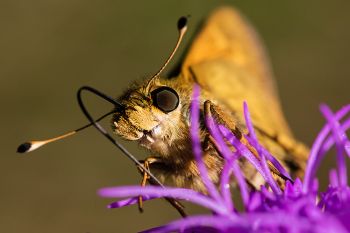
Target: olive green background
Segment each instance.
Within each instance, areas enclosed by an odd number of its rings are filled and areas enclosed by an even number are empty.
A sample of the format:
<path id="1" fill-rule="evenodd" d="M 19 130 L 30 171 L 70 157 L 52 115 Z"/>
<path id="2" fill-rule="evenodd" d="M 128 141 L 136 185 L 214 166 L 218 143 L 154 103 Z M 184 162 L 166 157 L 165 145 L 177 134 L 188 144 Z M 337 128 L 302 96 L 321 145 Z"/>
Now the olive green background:
<path id="1" fill-rule="evenodd" d="M 110 201 L 97 196 L 96 192 L 100 187 L 133 184 L 138 184 L 140 178 L 132 163 L 94 130 L 90 129 L 70 139 L 58 142 L 27 155 L 21 155 L 14 153 L 18 144 L 29 139 L 44 139 L 77 127 L 87 122 L 78 107 L 75 95 L 78 88 L 83 85 L 91 85 L 113 96 L 117 96 L 134 80 L 151 75 L 160 67 L 174 45 L 177 35 L 175 24 L 179 16 L 190 14 L 189 32 L 175 60 L 179 60 L 181 52 L 189 43 L 200 22 L 210 11 L 223 4 L 237 6 L 254 24 L 266 43 L 273 65 L 285 113 L 295 134 L 309 145 L 324 122 L 318 110 L 319 103 L 324 102 L 336 109 L 349 102 L 350 56 L 350 1 L 345 0 L 325 1 L 256 1 L 238 0 L 234 1 L 172 0 L 165 1 L 49 0 L 1 0 L 0 5 L 0 84 L 1 124 L 0 199 L 0 231 L 9 233 L 16 232 L 84 233 L 133 232 L 162 224 L 178 217 L 177 213 L 163 201 L 146 202 L 144 214 L 139 214 L 135 206 L 113 210 L 104 208 Z M 105 112 L 110 106 L 90 98 L 93 112 Z M 125 143 L 141 159 L 148 153 L 137 149 L 135 144 Z M 325 181 L 328 173 L 325 169 L 322 173 Z M 201 212 L 199 208 L 189 208 L 193 212 Z M 325 164 L 333 164 L 329 158 Z"/>

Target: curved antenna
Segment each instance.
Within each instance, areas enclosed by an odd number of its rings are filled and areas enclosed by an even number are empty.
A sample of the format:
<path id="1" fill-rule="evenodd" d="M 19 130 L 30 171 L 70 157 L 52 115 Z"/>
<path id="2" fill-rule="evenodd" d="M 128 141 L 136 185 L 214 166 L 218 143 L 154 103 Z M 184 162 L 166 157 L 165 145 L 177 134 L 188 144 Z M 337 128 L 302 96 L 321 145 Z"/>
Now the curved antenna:
<path id="1" fill-rule="evenodd" d="M 110 141 L 119 149 L 131 160 L 151 177 L 153 181 L 159 185 L 159 186 L 164 187 L 162 183 L 147 169 L 123 146 L 110 135 L 100 124 L 95 121 L 94 120 L 87 110 L 83 102 L 82 97 L 82 93 L 83 91 L 87 91 L 92 93 L 115 105 L 118 110 L 123 109 L 125 107 L 112 98 L 99 91 L 94 88 L 87 86 L 83 86 L 78 90 L 77 95 L 78 102 L 80 107 L 82 111 L 86 117 L 94 127 Z"/>
<path id="2" fill-rule="evenodd" d="M 168 64 L 172 59 L 180 45 L 185 34 L 187 30 L 187 23 L 188 17 L 182 16 L 184 17 L 180 17 L 177 23 L 177 27 L 178 31 L 179 32 L 177 41 L 171 53 L 163 65 L 152 77 L 148 83 L 149 84 L 155 78 L 159 76 L 166 67 Z"/>
<path id="3" fill-rule="evenodd" d="M 72 136 L 81 131 L 93 125 L 93 123 L 89 123 L 79 128 L 74 130 L 55 137 L 43 140 L 38 140 L 28 141 L 18 146 L 17 151 L 19 153 L 27 153 L 35 150 L 43 146 L 52 142 L 58 141 L 67 137 L 68 137 Z M 110 115 L 116 112 L 116 110 L 113 110 L 103 115 L 94 121 L 97 122 L 98 122 L 105 118 L 105 117 Z"/>

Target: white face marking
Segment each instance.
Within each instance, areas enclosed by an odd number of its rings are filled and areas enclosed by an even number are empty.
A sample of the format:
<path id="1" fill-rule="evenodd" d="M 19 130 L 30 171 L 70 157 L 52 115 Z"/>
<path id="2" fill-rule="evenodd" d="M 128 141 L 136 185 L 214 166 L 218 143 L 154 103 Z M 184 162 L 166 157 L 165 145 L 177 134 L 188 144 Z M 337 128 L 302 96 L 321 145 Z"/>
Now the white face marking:
<path id="1" fill-rule="evenodd" d="M 161 126 L 159 125 L 155 127 L 152 131 L 152 135 L 157 136 L 161 135 L 162 131 Z"/>

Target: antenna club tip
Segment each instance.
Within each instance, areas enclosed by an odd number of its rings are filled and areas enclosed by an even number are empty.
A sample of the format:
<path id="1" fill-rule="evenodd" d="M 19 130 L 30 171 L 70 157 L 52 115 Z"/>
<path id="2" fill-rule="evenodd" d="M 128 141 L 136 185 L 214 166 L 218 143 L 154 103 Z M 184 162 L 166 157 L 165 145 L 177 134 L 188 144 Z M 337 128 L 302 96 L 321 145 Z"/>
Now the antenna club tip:
<path id="1" fill-rule="evenodd" d="M 32 143 L 30 142 L 25 142 L 18 146 L 17 151 L 17 153 L 24 153 L 29 152 L 32 146 Z"/>
<path id="2" fill-rule="evenodd" d="M 181 17 L 180 17 L 177 24 L 178 30 L 181 30 L 187 26 L 188 16 L 183 16 Z"/>

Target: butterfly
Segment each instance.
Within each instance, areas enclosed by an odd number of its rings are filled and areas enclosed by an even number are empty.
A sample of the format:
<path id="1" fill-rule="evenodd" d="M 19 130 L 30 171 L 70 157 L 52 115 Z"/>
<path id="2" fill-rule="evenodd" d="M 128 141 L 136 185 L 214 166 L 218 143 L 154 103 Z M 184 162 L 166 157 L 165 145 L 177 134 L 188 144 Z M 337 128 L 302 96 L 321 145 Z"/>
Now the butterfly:
<path id="1" fill-rule="evenodd" d="M 302 177 L 308 153 L 308 149 L 293 136 L 283 115 L 268 58 L 258 35 L 249 23 L 236 9 L 229 7 L 223 7 L 214 11 L 208 18 L 201 30 L 192 43 L 175 77 L 162 77 L 161 73 L 176 51 L 187 28 L 186 19 L 182 18 L 178 21 L 179 38 L 174 50 L 165 64 L 155 75 L 150 78 L 137 83 L 128 88 L 117 100 L 104 96 L 92 88 L 84 88 L 79 91 L 89 90 L 115 104 L 115 109 L 106 115 L 113 114 L 111 122 L 113 130 L 117 135 L 124 139 L 136 142 L 150 151 L 150 155 L 142 161 L 138 161 L 139 167 L 143 176 L 142 185 L 146 184 L 147 180 L 153 184 L 162 184 L 179 187 L 188 188 L 205 193 L 206 189 L 202 182 L 193 156 L 190 133 L 190 110 L 192 87 L 197 84 L 201 89 L 200 108 L 202 119 L 200 132 L 203 151 L 203 160 L 208 169 L 210 178 L 214 183 L 218 183 L 223 164 L 223 159 L 217 149 L 215 143 L 211 137 L 204 121 L 205 117 L 211 117 L 231 130 L 237 138 L 258 156 L 245 137 L 248 133 L 244 120 L 242 105 L 244 101 L 248 103 L 253 124 L 260 142 L 293 176 Z M 239 163 L 246 180 L 252 188 L 259 188 L 264 182 L 261 176 L 249 162 L 242 158 Z M 18 151 L 25 152 L 38 148 L 48 142 L 37 141 L 21 145 Z M 281 186 L 284 178 L 272 164 L 268 164 Z M 69 134 L 63 135 L 64 138 L 82 130 L 85 126 Z M 104 116 L 97 120 L 89 119 L 92 123 L 87 126 L 95 124 Z M 61 136 L 50 140 L 50 142 L 63 138 Z"/>

